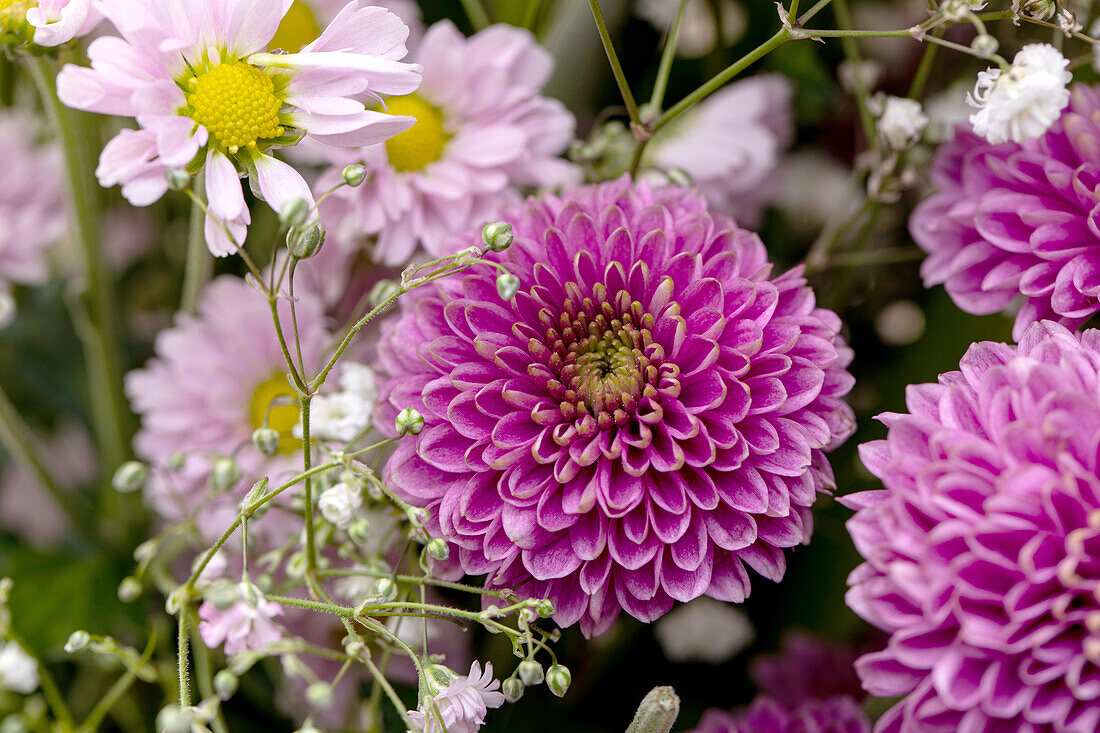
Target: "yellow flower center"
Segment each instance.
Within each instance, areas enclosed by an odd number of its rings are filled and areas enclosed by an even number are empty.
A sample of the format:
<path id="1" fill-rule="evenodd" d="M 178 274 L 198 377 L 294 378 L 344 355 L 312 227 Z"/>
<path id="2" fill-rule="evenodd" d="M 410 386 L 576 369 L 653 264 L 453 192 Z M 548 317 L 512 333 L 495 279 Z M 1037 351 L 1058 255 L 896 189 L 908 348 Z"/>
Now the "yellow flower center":
<path id="1" fill-rule="evenodd" d="M 282 454 L 293 453 L 301 448 L 301 441 L 293 436 L 293 430 L 300 420 L 300 410 L 297 400 L 284 374 L 278 373 L 259 385 L 254 391 L 249 408 L 249 418 L 251 427 L 255 430 L 263 426 L 266 418 L 267 426 L 279 433 L 280 437 L 278 452 Z"/>
<path id="2" fill-rule="evenodd" d="M 273 78 L 260 69 L 245 63 L 226 62 L 214 67 L 187 81 L 190 93 L 186 97 L 191 109 L 190 117 L 205 127 L 216 146 L 235 154 L 239 148 L 256 145 L 259 140 L 280 137 L 285 131 L 280 125 L 279 114 L 283 102 L 276 96 Z"/>
<path id="3" fill-rule="evenodd" d="M 5 23 L 12 21 L 18 23 L 25 20 L 26 11 L 33 7 L 37 7 L 37 0 L 0 0 L 0 23 Z"/>
<path id="4" fill-rule="evenodd" d="M 395 115 L 408 115 L 416 118 L 417 122 L 409 129 L 385 141 L 389 162 L 399 172 L 419 171 L 441 158 L 447 143 L 451 136 L 444 128 L 444 116 L 441 110 L 414 94 L 385 100 L 388 112 Z"/>
<path id="5" fill-rule="evenodd" d="M 313 9 L 306 3 L 301 0 L 296 0 L 284 17 L 275 35 L 268 46 L 272 49 L 281 49 L 290 53 L 299 52 L 301 48 L 317 39 L 321 33 L 321 29 Z"/>

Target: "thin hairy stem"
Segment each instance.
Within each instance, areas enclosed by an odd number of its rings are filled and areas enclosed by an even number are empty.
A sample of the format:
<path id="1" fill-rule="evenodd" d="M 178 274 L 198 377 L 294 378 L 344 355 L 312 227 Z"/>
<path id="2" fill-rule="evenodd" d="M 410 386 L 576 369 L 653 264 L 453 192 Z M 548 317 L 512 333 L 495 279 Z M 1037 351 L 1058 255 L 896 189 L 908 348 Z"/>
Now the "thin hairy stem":
<path id="1" fill-rule="evenodd" d="M 610 63 L 614 77 L 624 101 L 631 122 L 637 125 L 643 125 L 637 103 L 630 88 L 599 5 L 599 0 L 589 0 L 589 4 L 596 23 L 598 32 L 606 54 Z"/>

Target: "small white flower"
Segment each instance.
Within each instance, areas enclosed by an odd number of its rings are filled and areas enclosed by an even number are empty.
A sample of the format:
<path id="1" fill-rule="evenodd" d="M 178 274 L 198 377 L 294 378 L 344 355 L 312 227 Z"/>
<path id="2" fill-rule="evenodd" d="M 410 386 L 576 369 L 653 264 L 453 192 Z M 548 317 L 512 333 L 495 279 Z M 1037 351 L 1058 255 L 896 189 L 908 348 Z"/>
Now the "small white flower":
<path id="1" fill-rule="evenodd" d="M 918 142 L 929 122 L 929 118 L 924 112 L 919 101 L 893 96 L 886 96 L 882 104 L 882 111 L 877 123 L 879 137 L 893 150 L 905 150 Z"/>
<path id="2" fill-rule="evenodd" d="M 755 637 L 755 630 L 748 618 L 744 613 L 728 605 L 706 597 L 701 597 L 672 611 L 661 619 L 655 626 L 655 635 L 667 658 L 674 662 L 706 662 L 712 664 L 719 664 L 732 658 L 750 645 Z"/>
<path id="3" fill-rule="evenodd" d="M 968 103 L 979 110 L 969 118 L 975 132 L 995 144 L 1010 141 L 1020 142 L 1041 137 L 1059 118 L 1062 110 L 1069 104 L 1070 92 L 1066 87 L 1072 80 L 1072 75 L 1066 68 L 1069 62 L 1059 51 L 1049 44 L 1028 44 L 1017 53 L 1009 70 L 1003 73 L 1000 69 L 992 68 L 979 73 L 974 92 L 966 98 Z"/>
<path id="4" fill-rule="evenodd" d="M 358 397 L 365 402 L 368 406 L 372 405 L 377 395 L 377 381 L 373 370 L 366 365 L 353 362 L 343 364 L 339 382 L 342 392 L 350 393 Z"/>
<path id="5" fill-rule="evenodd" d="M 354 522 L 362 505 L 363 501 L 360 491 L 341 481 L 323 492 L 319 498 L 318 505 L 324 518 L 339 529 L 347 529 Z"/>
<path id="6" fill-rule="evenodd" d="M 22 694 L 29 694 L 39 687 L 39 678 L 37 662 L 25 652 L 19 644 L 10 641 L 6 643 L 0 642 L 0 690 L 6 690 Z"/>
<path id="7" fill-rule="evenodd" d="M 315 438 L 348 442 L 353 440 L 361 432 L 369 426 L 372 406 L 370 402 L 351 392 L 340 392 L 335 394 L 315 396 L 312 401 L 310 417 L 311 436 Z M 302 427 L 300 422 L 294 429 L 294 436 L 302 438 Z"/>

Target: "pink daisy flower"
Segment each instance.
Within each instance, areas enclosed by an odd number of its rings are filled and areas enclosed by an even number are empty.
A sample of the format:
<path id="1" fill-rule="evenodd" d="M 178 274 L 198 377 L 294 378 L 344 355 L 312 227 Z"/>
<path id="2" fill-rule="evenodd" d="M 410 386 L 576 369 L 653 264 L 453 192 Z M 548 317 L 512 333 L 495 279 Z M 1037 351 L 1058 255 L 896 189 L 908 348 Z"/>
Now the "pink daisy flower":
<path id="1" fill-rule="evenodd" d="M 735 217 L 742 226 L 758 225 L 764 207 L 780 194 L 778 167 L 794 133 L 791 84 L 781 75 L 762 75 L 733 84 L 704 101 L 683 120 L 658 134 L 650 144 L 647 163 L 665 170 L 680 168 L 687 172 L 715 210 Z"/>
<path id="2" fill-rule="evenodd" d="M 269 45 L 270 49 L 280 49 L 290 52 L 296 52 L 309 43 L 319 35 L 323 27 L 332 21 L 344 7 L 348 0 L 295 0 L 288 11 Z M 399 17 L 409 28 L 408 46 L 414 46 L 423 33 L 423 27 L 420 9 L 414 0 L 365 0 L 364 4 L 385 8 Z"/>
<path id="3" fill-rule="evenodd" d="M 493 679 L 493 668 L 491 663 L 486 663 L 483 672 L 481 665 L 476 661 L 471 664 L 469 675 L 453 677 L 447 686 L 436 694 L 427 706 L 423 705 L 416 711 L 411 711 L 407 714 L 414 725 L 414 733 L 477 733 L 483 724 L 488 709 L 500 707 L 505 700 L 504 695 L 498 691 L 501 682 Z M 443 668 L 436 666 L 432 670 L 439 670 L 454 675 Z"/>
<path id="4" fill-rule="evenodd" d="M 527 31 L 499 24 L 466 39 L 451 22 L 435 23 L 425 34 L 415 57 L 424 66 L 424 81 L 417 93 L 385 100 L 390 113 L 415 116 L 417 125 L 380 146 L 334 156 L 335 167 L 320 181 L 323 189 L 338 182 L 342 166 L 359 161 L 369 168 L 368 182 L 356 189 L 343 189 L 332 197 L 331 221 L 339 223 L 343 236 L 352 241 L 363 234 L 376 235 L 375 258 L 393 266 L 408 261 L 420 243 L 433 256 L 448 253 L 447 238 L 455 232 L 480 226 L 493 217 L 503 204 L 519 202 L 521 186 L 551 187 L 573 182 L 578 178 L 575 168 L 558 157 L 573 140 L 575 120 L 560 102 L 538 95 L 553 70 L 553 59 Z"/>
<path id="5" fill-rule="evenodd" d="M 175 327 L 161 332 L 156 341 L 156 356 L 143 368 L 127 375 L 126 388 L 134 411 L 143 421 L 134 443 L 137 456 L 157 467 L 145 489 L 147 502 L 161 516 L 173 522 L 198 512 L 200 530 L 215 538 L 235 518 L 239 501 L 252 483 L 265 475 L 275 481 L 301 470 L 300 442 L 292 434 L 301 417 L 285 374 L 286 368 L 266 298 L 240 279 L 228 276 L 213 280 L 201 299 L 196 316 L 180 315 Z M 329 336 L 324 327 L 322 303 L 306 293 L 296 300 L 303 356 L 307 368 L 315 367 Z M 233 454 L 243 478 L 228 495 L 207 496 L 211 467 L 219 457 Z M 276 455 L 266 457 L 251 443 L 251 434 L 265 422 L 281 436 Z M 281 541 L 295 526 L 288 515 L 273 511 L 255 524 Z M 182 466 L 174 471 L 164 467 L 177 452 L 186 456 Z M 280 303 L 282 322 L 289 325 L 289 305 L 284 301 Z"/>
<path id="6" fill-rule="evenodd" d="M 93 0 L 39 0 L 36 4 L 26 11 L 26 20 L 35 30 L 33 40 L 38 46 L 58 46 L 91 32 L 102 22 L 103 16 Z"/>
<path id="7" fill-rule="evenodd" d="M 319 37 L 296 54 L 264 53 L 293 0 L 113 0 L 102 8 L 122 36 L 99 38 L 89 46 L 90 69 L 67 64 L 58 76 L 58 95 L 65 104 L 82 110 L 135 118 L 140 127 L 121 131 L 103 150 L 96 176 L 104 187 L 121 183 L 124 197 L 139 207 L 157 201 L 168 189 L 168 169 L 204 170 L 210 214 L 205 225 L 208 245 L 215 256 L 229 255 L 242 242 L 251 218 L 238 179 L 246 175 L 254 191 L 276 211 L 295 198 L 314 201 L 308 185 L 299 173 L 270 154 L 271 149 L 294 144 L 304 137 L 334 146 L 364 146 L 378 143 L 410 127 L 416 120 L 372 108 L 379 95 L 410 94 L 420 83 L 419 67 L 398 61 L 406 55 L 407 28 L 393 13 L 352 0 Z"/>

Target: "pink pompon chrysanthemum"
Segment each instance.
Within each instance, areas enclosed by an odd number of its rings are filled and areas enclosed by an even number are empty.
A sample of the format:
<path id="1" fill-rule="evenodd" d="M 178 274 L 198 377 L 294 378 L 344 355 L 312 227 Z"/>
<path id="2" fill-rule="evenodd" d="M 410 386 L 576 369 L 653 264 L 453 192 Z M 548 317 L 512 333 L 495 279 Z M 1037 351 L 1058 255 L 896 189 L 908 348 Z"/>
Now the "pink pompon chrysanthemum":
<path id="1" fill-rule="evenodd" d="M 863 462 L 886 489 L 849 495 L 840 501 L 858 511 L 847 525 L 864 562 L 850 574 L 847 602 L 859 615 L 892 636 L 884 650 L 861 657 L 856 666 L 866 690 L 882 698 L 903 697 L 875 726 L 880 733 L 944 733 L 958 731 L 1025 731 L 1029 733 L 1086 733 L 1100 728 L 1100 330 L 1074 334 L 1055 322 L 1042 321 L 1027 328 L 1018 346 L 985 342 L 971 346 L 958 370 L 942 375 L 937 384 L 912 385 L 907 392 L 908 413 L 881 415 L 888 437 L 860 446 Z"/>
<path id="2" fill-rule="evenodd" d="M 103 21 L 103 15 L 94 0 L 38 0 L 26 12 L 27 22 L 35 29 L 33 39 L 35 44 L 42 46 L 57 46 L 90 33 Z"/>
<path id="3" fill-rule="evenodd" d="M 416 126 L 379 146 L 333 156 L 336 166 L 319 184 L 323 190 L 338 182 L 342 166 L 359 161 L 368 167 L 368 181 L 357 189 L 343 189 L 329 199 L 328 219 L 349 241 L 375 235 L 375 258 L 390 265 L 408 262 L 419 244 L 432 255 L 447 254 L 448 236 L 486 223 L 502 205 L 519 202 L 521 186 L 550 187 L 579 181 L 575 168 L 558 157 L 573 140 L 574 118 L 560 102 L 539 95 L 553 68 L 553 59 L 527 31 L 503 25 L 492 26 L 466 39 L 449 20 L 431 26 L 414 56 L 424 69 L 424 82 L 416 94 L 385 99 L 390 112 L 415 116 Z"/>
<path id="4" fill-rule="evenodd" d="M 777 171 L 785 150 L 792 140 L 794 131 L 790 83 L 781 75 L 761 75 L 729 86 L 703 102 L 683 119 L 655 136 L 649 147 L 646 162 L 665 170 L 682 169 L 690 175 L 694 183 L 707 197 L 712 209 L 733 216 L 742 226 L 758 225 L 764 207 L 780 193 L 780 181 Z"/>
<path id="5" fill-rule="evenodd" d="M 66 230 L 66 218 L 57 212 L 66 210 L 59 181 L 61 166 L 59 152 L 51 145 L 39 145 L 32 132 L 42 127 L 33 117 L 14 111 L 0 111 L 0 146 L 5 152 L 5 164 L 0 167 L 0 289 L 6 289 L 6 283 L 39 284 L 45 281 L 49 273 L 47 249 L 62 238 Z"/>
<path id="6" fill-rule="evenodd" d="M 242 585 L 241 592 L 242 598 L 228 609 L 221 610 L 210 601 L 204 602 L 199 609 L 200 622 L 198 628 L 202 640 L 209 648 L 216 648 L 224 643 L 224 651 L 228 655 L 249 651 L 261 651 L 283 637 L 283 629 L 273 620 L 283 614 L 282 606 L 261 597 L 257 589 Z"/>
<path id="7" fill-rule="evenodd" d="M 289 52 L 296 52 L 316 38 L 323 27 L 333 20 L 349 0 L 295 0 L 284 17 L 275 35 L 269 45 L 271 49 L 279 49 Z M 420 9 L 414 0 L 364 0 L 363 4 L 387 9 L 398 16 L 410 28 L 407 43 L 410 49 L 415 47 L 423 32 L 422 18 Z"/>
<path id="8" fill-rule="evenodd" d="M 431 683 L 447 685 L 427 701 L 423 702 L 419 709 L 408 713 L 409 718 L 413 724 L 415 733 L 477 733 L 484 722 L 488 709 L 500 707 L 506 699 L 499 689 L 501 683 L 493 678 L 493 664 L 486 662 L 483 672 L 479 662 L 474 661 L 467 676 L 457 676 L 437 666 L 432 667 L 428 673 L 438 670 L 446 676 L 447 680 Z"/>
<path id="9" fill-rule="evenodd" d="M 743 711 L 727 712 L 715 709 L 706 711 L 698 727 L 690 733 L 871 733 L 871 723 L 857 702 L 850 697 L 836 696 L 823 700 L 808 700 L 794 707 L 789 707 L 770 697 L 760 695 Z"/>
<path id="10" fill-rule="evenodd" d="M 1041 319 L 1057 320 L 1072 329 L 1100 310 L 1100 242 L 1096 220 L 1100 208 L 1094 192 L 1100 177 L 1100 88 L 1074 86 L 1070 103 L 1060 119 L 1041 139 L 992 145 L 964 126 L 938 152 L 933 165 L 933 180 L 939 190 L 918 205 L 910 221 L 910 230 L 918 245 L 930 255 L 921 268 L 926 285 L 944 284 L 953 301 L 965 311 L 978 314 L 998 313 L 1018 298 L 1024 302 L 1015 321 L 1014 338 L 1020 338 L 1029 324 Z"/>
<path id="11" fill-rule="evenodd" d="M 407 28 L 392 12 L 351 0 L 318 38 L 295 54 L 264 53 L 293 0 L 112 0 L 101 8 L 122 36 L 98 38 L 88 49 L 91 69 L 67 64 L 58 76 L 58 94 L 64 103 L 75 108 L 137 119 L 138 129 L 125 129 L 104 148 L 96 174 L 103 186 L 121 184 L 125 197 L 136 206 L 149 205 L 166 193 L 168 169 L 204 170 L 209 212 L 206 225 L 207 242 L 215 256 L 231 254 L 243 242 L 250 216 L 238 178 L 246 175 L 254 191 L 278 212 L 292 199 L 314 201 L 308 185 L 299 173 L 270 154 L 271 149 L 294 144 L 306 136 L 326 145 L 349 146 L 374 145 L 410 127 L 415 119 L 375 109 L 379 95 L 410 94 L 420 83 L 419 67 L 398 61 L 406 55 Z"/>
<path id="12" fill-rule="evenodd" d="M 854 668 L 857 652 L 854 646 L 839 644 L 803 631 L 796 630 L 784 635 L 779 652 L 758 656 L 750 666 L 750 676 L 760 691 L 787 706 L 796 706 L 808 700 L 819 700 L 840 695 L 861 699 L 864 695 Z"/>
<path id="13" fill-rule="evenodd" d="M 710 214 L 700 192 L 678 187 L 653 188 L 624 179 L 529 201 L 502 217 L 514 228 L 515 242 L 498 260 L 523 283 L 510 303 L 497 293 L 495 269 L 486 265 L 419 291 L 383 329 L 380 368 L 392 376 L 383 388 L 382 425 L 404 407 L 417 408 L 426 419 L 422 434 L 402 441 L 385 468 L 385 480 L 407 501 L 430 509 L 430 533 L 453 542 L 466 573 L 488 575 L 487 586 L 511 588 L 528 597 L 552 599 L 560 625 L 577 624 L 589 635 L 604 632 L 622 611 L 651 622 L 674 605 L 703 595 L 739 603 L 750 593 L 746 565 L 774 581 L 786 570 L 783 549 L 808 541 L 815 495 L 833 488 L 832 473 L 823 452 L 842 442 L 854 428 L 853 412 L 841 399 L 853 383 L 845 368 L 852 355 L 838 334 L 842 322 L 833 312 L 819 308 L 799 269 L 774 277 L 762 241 L 724 216 Z"/>
<path id="14" fill-rule="evenodd" d="M 301 418 L 265 296 L 238 278 L 225 276 L 212 282 L 201 298 L 196 315 L 180 315 L 175 326 L 158 334 L 155 357 L 143 368 L 127 375 L 126 386 L 133 410 L 143 421 L 134 442 L 136 454 L 156 468 L 146 488 L 146 499 L 159 515 L 174 522 L 198 511 L 200 531 L 212 538 L 218 536 L 236 515 L 238 502 L 253 482 L 266 475 L 275 481 L 301 470 L 301 443 L 292 435 Z M 303 356 L 307 368 L 315 368 L 329 336 L 325 329 L 322 303 L 315 296 L 299 295 L 296 306 Z M 219 457 L 233 455 L 243 475 L 229 494 L 211 496 L 209 480 L 212 466 Z M 281 435 L 277 453 L 269 459 L 251 443 L 252 433 L 265 423 Z M 283 532 L 290 517 L 275 510 L 256 523 L 258 531 L 270 526 L 272 532 Z M 288 302 L 280 301 L 282 323 L 290 324 Z M 182 467 L 171 468 L 178 453 L 184 458 Z"/>

